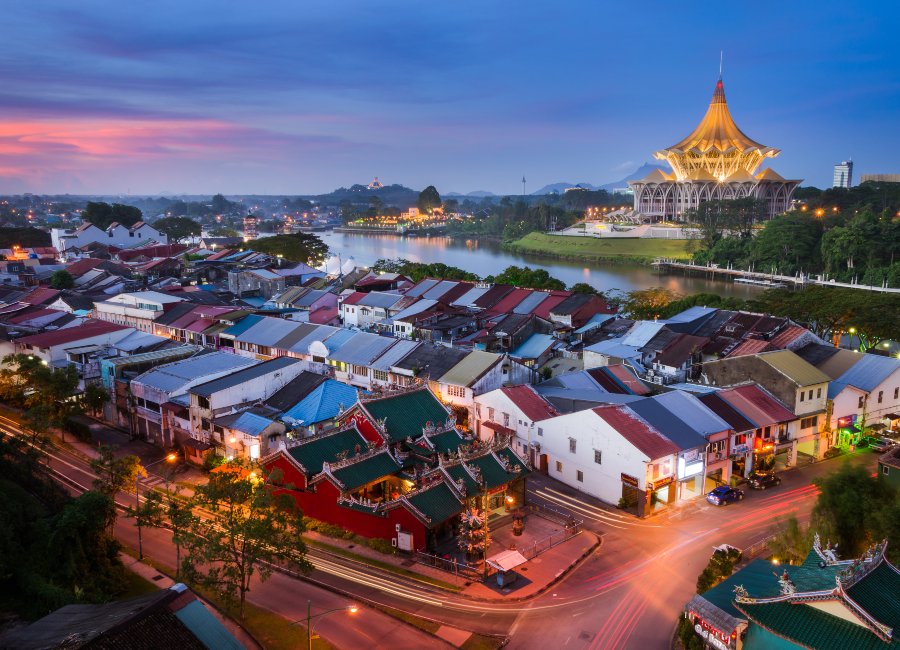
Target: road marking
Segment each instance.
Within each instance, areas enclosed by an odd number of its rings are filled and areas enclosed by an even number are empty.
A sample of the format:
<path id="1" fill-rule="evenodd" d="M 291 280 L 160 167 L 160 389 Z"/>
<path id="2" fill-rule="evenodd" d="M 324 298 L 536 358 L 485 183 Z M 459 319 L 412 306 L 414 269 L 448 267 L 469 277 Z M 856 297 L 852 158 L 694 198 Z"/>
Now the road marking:
<path id="1" fill-rule="evenodd" d="M 610 527 L 621 529 L 626 529 L 626 526 L 619 525 L 610 522 L 618 520 L 603 517 L 587 509 L 564 501 L 552 495 L 540 492 L 533 492 L 538 496 L 553 503 L 564 506 L 570 510 L 575 511 L 579 514 L 593 520 L 601 522 Z"/>

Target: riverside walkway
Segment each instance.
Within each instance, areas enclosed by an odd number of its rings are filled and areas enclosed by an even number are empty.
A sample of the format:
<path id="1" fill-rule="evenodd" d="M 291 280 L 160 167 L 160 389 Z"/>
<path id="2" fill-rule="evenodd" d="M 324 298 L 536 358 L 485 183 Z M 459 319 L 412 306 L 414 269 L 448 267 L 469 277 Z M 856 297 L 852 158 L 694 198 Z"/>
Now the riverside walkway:
<path id="1" fill-rule="evenodd" d="M 800 273 L 796 275 L 784 275 L 720 266 L 716 264 L 701 265 L 669 259 L 657 258 L 652 264 L 655 269 L 662 271 L 682 270 L 687 273 L 700 273 L 710 276 L 731 277 L 734 282 L 775 288 L 791 286 L 800 287 L 815 285 L 856 289 L 887 293 L 900 293 L 900 288 L 853 283 L 837 282 L 833 280 L 826 280 L 821 276 L 812 276 L 808 274 Z"/>

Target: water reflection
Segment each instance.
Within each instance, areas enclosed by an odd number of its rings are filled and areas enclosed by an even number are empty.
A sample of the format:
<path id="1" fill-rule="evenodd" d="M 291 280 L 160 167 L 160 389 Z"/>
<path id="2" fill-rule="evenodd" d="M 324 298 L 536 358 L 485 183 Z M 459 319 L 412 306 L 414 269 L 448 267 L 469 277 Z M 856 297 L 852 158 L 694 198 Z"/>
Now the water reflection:
<path id="1" fill-rule="evenodd" d="M 579 282 L 586 282 L 603 291 L 619 290 L 625 291 L 661 286 L 683 294 L 707 292 L 746 299 L 759 294 L 762 288 L 700 277 L 657 274 L 651 267 L 633 264 L 586 266 L 581 262 L 549 259 L 536 256 L 515 254 L 502 250 L 498 243 L 474 239 L 456 240 L 441 236 L 402 237 L 389 234 L 334 233 L 330 232 L 320 233 L 334 254 L 340 253 L 345 260 L 352 255 L 358 264 L 370 265 L 380 258 L 404 258 L 415 262 L 440 263 L 459 267 L 482 276 L 495 275 L 510 265 L 526 265 L 542 268 L 569 285 Z"/>

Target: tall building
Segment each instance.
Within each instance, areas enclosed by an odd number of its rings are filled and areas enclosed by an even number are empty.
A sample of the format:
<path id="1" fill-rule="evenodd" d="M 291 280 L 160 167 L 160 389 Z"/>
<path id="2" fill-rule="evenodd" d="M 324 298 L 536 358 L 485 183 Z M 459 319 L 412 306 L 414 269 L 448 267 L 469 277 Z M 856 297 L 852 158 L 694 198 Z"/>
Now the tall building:
<path id="1" fill-rule="evenodd" d="M 834 167 L 833 186 L 835 188 L 850 188 L 852 184 L 853 163 L 852 160 L 847 160 L 835 165 Z"/>
<path id="2" fill-rule="evenodd" d="M 243 218 L 243 226 L 244 240 L 248 241 L 256 239 L 258 235 L 258 217 L 251 215 L 249 215 Z"/>
<path id="3" fill-rule="evenodd" d="M 656 159 L 665 160 L 672 169 L 671 173 L 655 170 L 645 178 L 628 182 L 634 192 L 634 210 L 644 215 L 680 220 L 685 212 L 709 200 L 730 200 L 751 197 L 765 202 L 767 218 L 788 210 L 794 191 L 801 181 L 785 179 L 770 168 L 757 172 L 764 159 L 777 157 L 780 150 L 757 143 L 744 134 L 735 124 L 726 102 L 723 84 L 720 77 L 716 84 L 710 105 L 703 119 L 690 135 L 674 145 L 654 153 Z"/>

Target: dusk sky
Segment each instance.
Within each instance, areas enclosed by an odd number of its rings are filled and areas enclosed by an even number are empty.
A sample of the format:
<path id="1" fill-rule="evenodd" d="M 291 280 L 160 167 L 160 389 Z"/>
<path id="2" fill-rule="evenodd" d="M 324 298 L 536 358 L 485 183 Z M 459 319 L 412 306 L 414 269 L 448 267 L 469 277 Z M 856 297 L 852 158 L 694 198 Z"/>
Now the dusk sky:
<path id="1" fill-rule="evenodd" d="M 689 133 L 705 112 L 718 72 L 720 49 L 725 51 L 724 85 L 731 112 L 746 135 L 783 153 L 770 164 L 785 177 L 805 179 L 804 185 L 830 186 L 833 164 L 852 156 L 857 173 L 900 173 L 900 3 L 894 2 L 450 2 L 203 2 L 196 0 L 155 3 L 26 0 L 5 2 L 0 108 L 0 192 L 147 194 L 200 193 L 314 194 L 378 178 L 418 189 L 433 183 L 440 191 L 518 193 L 525 175 L 529 192 L 556 181 L 603 183 L 615 181 Z"/>

